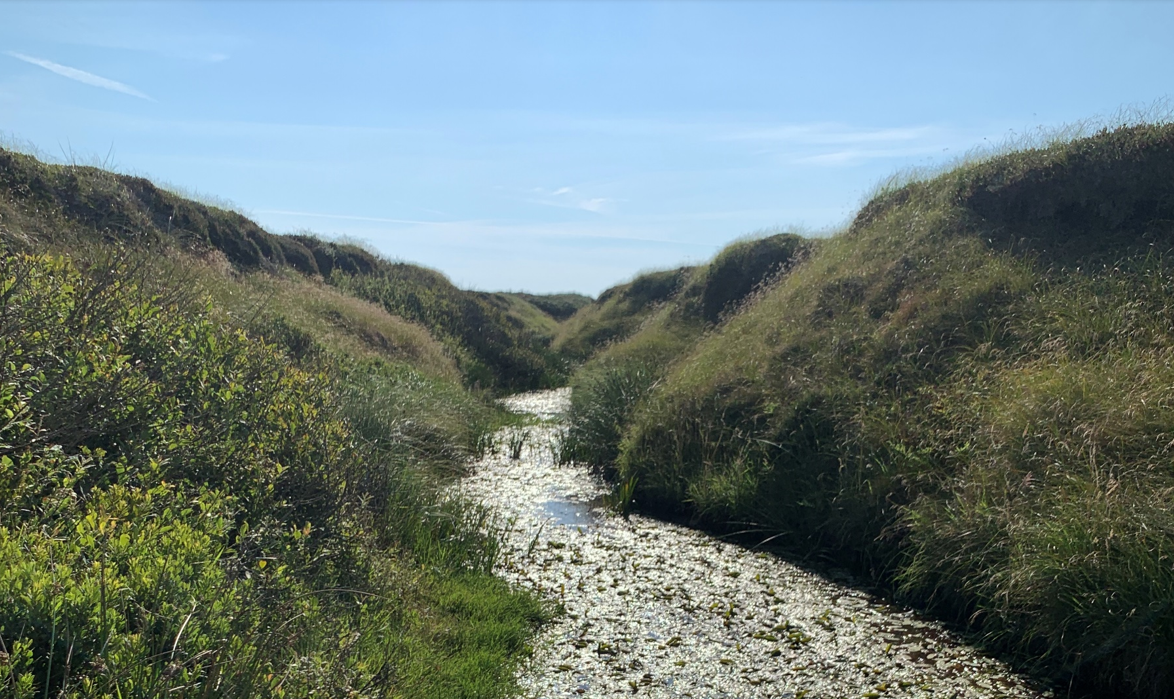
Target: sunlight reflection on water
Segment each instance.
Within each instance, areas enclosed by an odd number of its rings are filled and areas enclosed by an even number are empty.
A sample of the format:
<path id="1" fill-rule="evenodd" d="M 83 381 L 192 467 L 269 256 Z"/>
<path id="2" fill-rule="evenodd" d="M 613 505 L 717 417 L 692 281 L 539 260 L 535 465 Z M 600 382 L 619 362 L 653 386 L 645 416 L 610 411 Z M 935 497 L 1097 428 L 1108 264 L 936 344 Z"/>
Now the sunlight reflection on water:
<path id="1" fill-rule="evenodd" d="M 618 517 L 599 505 L 608 487 L 585 468 L 555 464 L 552 444 L 562 429 L 553 421 L 570 404 L 568 389 L 510 397 L 503 402 L 512 410 L 538 415 L 547 422 L 529 427 L 529 440 L 520 460 L 493 454 L 477 464 L 461 489 L 495 509 L 509 525 L 500 575 L 561 605 L 566 612 L 540 632 L 533 659 L 518 677 L 525 697 L 597 697 L 630 694 L 659 697 L 874 697 L 1029 698 L 1049 696 L 998 662 L 965 645 L 938 624 L 770 555 L 724 542 L 697 531 L 642 516 Z"/>

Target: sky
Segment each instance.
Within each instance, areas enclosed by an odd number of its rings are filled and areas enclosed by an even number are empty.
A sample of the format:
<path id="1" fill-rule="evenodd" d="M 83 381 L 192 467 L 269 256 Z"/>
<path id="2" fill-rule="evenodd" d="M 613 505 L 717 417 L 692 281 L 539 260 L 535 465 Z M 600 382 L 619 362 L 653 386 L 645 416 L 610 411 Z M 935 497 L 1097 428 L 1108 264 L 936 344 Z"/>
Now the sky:
<path id="1" fill-rule="evenodd" d="M 1017 135 L 1162 103 L 1174 90 L 1174 3 L 1152 2 L 623 2 L 344 2 L 66 3 L 0 1 L 0 135 L 6 143 L 62 160 L 104 165 L 233 205 L 276 234 L 307 229 L 325 237 L 359 239 L 385 256 L 437 268 L 466 289 L 597 293 L 644 270 L 705 261 L 734 238 L 782 226 L 821 235 L 844 225 L 879 181 L 900 170 L 938 165 Z"/>

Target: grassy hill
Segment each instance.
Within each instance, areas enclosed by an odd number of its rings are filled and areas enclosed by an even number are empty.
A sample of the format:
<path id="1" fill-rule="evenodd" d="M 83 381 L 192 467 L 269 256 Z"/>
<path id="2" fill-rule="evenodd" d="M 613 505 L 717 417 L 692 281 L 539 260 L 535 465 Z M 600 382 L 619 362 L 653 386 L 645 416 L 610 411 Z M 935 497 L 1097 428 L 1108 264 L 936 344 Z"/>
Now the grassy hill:
<path id="1" fill-rule="evenodd" d="M 572 361 L 581 361 L 593 356 L 609 345 L 621 342 L 641 330 L 643 324 L 666 308 L 672 308 L 669 316 L 685 324 L 715 325 L 725 315 L 735 310 L 752 292 L 790 262 L 801 246 L 795 233 L 765 233 L 730 244 L 707 265 L 646 272 L 625 283 L 607 289 L 595 301 L 583 303 L 561 323 L 553 342 L 553 348 Z"/>
<path id="2" fill-rule="evenodd" d="M 1141 124 L 967 163 L 935 177 L 885 189 L 864 207 L 847 230 L 826 240 L 723 325 L 683 339 L 671 367 L 617 399 L 602 389 L 577 414 L 613 411 L 616 478 L 634 491 L 636 506 L 714 526 L 757 529 L 758 536 L 865 572 L 903 598 L 971 628 L 986 644 L 1063 687 L 1098 696 L 1159 697 L 1174 693 L 1174 472 L 1170 467 L 1174 412 L 1174 126 Z M 592 363 L 576 381 L 591 383 Z"/>
<path id="3" fill-rule="evenodd" d="M 585 295 L 570 293 L 539 295 L 517 292 L 510 292 L 506 295 L 515 296 L 533 305 L 546 314 L 560 322 L 566 320 L 581 308 L 591 303 L 593 299 Z"/>
<path id="4" fill-rule="evenodd" d="M 596 336 L 613 335 L 613 341 L 594 348 L 596 353 L 574 373 L 570 427 L 564 443 L 562 458 L 610 467 L 618 456 L 622 430 L 636 405 L 681 354 L 689 350 L 707 331 L 712 330 L 810 253 L 816 243 L 794 233 L 775 233 L 738 240 L 725 248 L 708 264 L 667 273 L 652 273 L 605 292 L 595 304 L 584 309 L 563 327 L 567 344 L 583 340 L 586 329 L 594 326 Z M 641 295 L 640 290 L 654 280 L 672 279 L 672 291 L 662 299 L 653 294 Z M 572 341 L 571 331 L 579 335 Z M 588 351 L 584 342 L 581 351 Z"/>
<path id="5" fill-rule="evenodd" d="M 534 628 L 548 614 L 533 597 L 513 592 L 490 573 L 498 540 L 483 510 L 444 495 L 442 487 L 508 418 L 467 384 L 489 375 L 500 389 L 505 374 L 443 326 L 444 312 L 478 312 L 482 304 L 429 271 L 383 261 L 358 248 L 301 237 L 271 236 L 238 214 L 193 202 L 138 180 L 93 169 L 48 164 L 0 151 L 0 641 L 0 695 L 16 697 L 275 696 L 482 697 L 507 695 Z M 434 297 L 417 300 L 418 315 L 388 312 L 410 294 L 369 293 L 374 302 L 346 293 L 365 274 L 395 290 L 440 288 Z M 486 309 L 482 325 L 505 324 L 504 317 Z M 502 344 L 523 337 L 501 331 Z"/>
<path id="6" fill-rule="evenodd" d="M 636 331 L 642 321 L 676 294 L 692 271 L 689 266 L 673 270 L 655 271 L 639 275 L 631 281 L 607 289 L 592 303 L 583 306 L 561 324 L 552 344 L 553 349 L 571 360 L 583 361 L 607 344 L 624 338 Z"/>
<path id="7" fill-rule="evenodd" d="M 239 213 L 201 204 L 155 186 L 146 179 L 116 174 L 98 168 L 47 164 L 27 155 L 0 149 L 0 230 L 12 245 L 24 245 L 36 249 L 52 240 L 70 248 L 76 241 L 122 243 L 139 249 L 176 248 L 198 256 L 219 256 L 237 273 L 289 271 L 309 280 L 318 279 L 346 293 L 383 307 L 389 313 L 425 327 L 452 355 L 467 384 L 504 392 L 549 386 L 562 380 L 562 365 L 548 349 L 549 321 L 543 321 L 535 332 L 479 293 L 460 290 L 439 272 L 413 265 L 385 260 L 355 245 L 325 241 L 308 235 L 272 235 Z M 566 299 L 548 303 L 557 309 Z"/>

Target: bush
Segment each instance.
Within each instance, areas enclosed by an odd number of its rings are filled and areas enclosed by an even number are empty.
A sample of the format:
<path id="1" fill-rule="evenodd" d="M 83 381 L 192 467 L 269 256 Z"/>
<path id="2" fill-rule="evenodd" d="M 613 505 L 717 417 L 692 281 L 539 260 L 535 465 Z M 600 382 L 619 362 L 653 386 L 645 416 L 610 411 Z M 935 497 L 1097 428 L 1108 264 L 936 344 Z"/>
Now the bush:
<path id="1" fill-rule="evenodd" d="M 510 612 L 515 635 L 524 633 L 543 615 L 535 600 L 486 584 L 496 548 L 482 510 L 439 496 L 424 468 L 456 456 L 460 442 L 477 442 L 469 427 L 461 438 L 447 431 L 456 418 L 436 419 L 406 404 L 369 417 L 355 395 L 372 383 L 334 367 L 324 353 L 307 353 L 297 365 L 278 348 L 214 323 L 207 312 L 175 305 L 143 291 L 126 264 L 94 264 L 84 274 L 59 257 L 8 255 L 0 259 L 0 529 L 0 639 L 8 656 L 0 666 L 0 688 L 14 696 L 175 696 L 436 695 L 428 678 L 401 675 L 400 665 L 461 660 L 467 653 L 508 667 L 521 649 L 479 642 L 452 648 L 437 642 L 438 629 L 458 625 L 461 612 L 446 599 L 491 597 Z M 366 371 L 423 403 L 411 382 L 441 380 L 371 368 Z M 504 692 L 511 678 L 506 673 L 481 685 L 486 693 Z M 434 620 L 428 629 L 409 622 L 421 611 Z"/>

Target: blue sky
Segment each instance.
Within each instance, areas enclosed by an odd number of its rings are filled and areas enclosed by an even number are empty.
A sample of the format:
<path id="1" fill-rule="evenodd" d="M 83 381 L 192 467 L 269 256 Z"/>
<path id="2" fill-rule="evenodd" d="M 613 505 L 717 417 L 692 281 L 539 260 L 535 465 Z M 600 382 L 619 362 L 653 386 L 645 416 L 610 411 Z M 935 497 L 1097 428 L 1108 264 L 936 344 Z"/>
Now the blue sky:
<path id="1" fill-rule="evenodd" d="M 777 225 L 823 229 L 844 223 L 875 183 L 898 169 L 940 163 L 1008 135 L 1154 104 L 1174 91 L 1174 3 L 751 2 L 291 3 L 24 3 L 0 2 L 0 134 L 51 155 L 93 161 L 230 201 L 275 233 L 301 229 L 360 238 L 387 256 L 434 266 L 466 288 L 597 292 L 644 269 L 705 260 L 733 238 Z"/>

